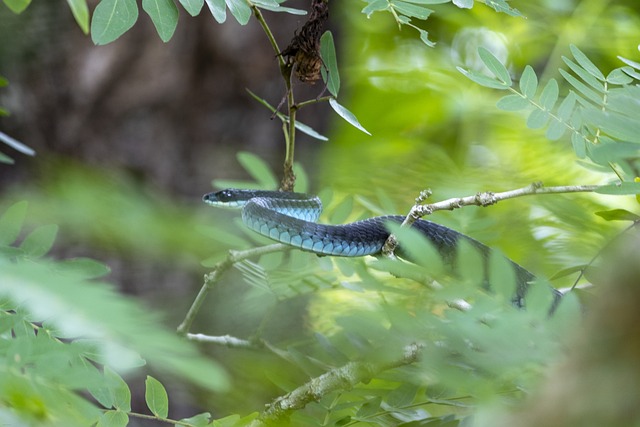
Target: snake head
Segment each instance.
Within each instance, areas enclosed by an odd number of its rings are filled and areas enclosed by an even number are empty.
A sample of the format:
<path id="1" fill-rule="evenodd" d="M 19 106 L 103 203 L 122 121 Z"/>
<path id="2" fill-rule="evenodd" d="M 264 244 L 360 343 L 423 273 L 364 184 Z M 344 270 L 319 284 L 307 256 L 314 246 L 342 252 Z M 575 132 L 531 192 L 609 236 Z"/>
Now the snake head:
<path id="1" fill-rule="evenodd" d="M 247 201 L 253 197 L 252 192 L 247 190 L 231 189 L 227 189 L 219 191 L 205 194 L 202 199 L 206 204 L 218 207 L 237 208 L 242 207 Z"/>

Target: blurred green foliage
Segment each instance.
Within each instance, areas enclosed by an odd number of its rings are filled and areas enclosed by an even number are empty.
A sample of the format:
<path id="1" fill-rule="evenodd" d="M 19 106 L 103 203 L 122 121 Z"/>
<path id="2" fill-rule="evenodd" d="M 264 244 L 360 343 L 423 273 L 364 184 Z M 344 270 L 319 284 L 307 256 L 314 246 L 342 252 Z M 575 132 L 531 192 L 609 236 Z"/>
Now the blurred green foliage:
<path id="1" fill-rule="evenodd" d="M 471 208 L 435 215 L 433 219 L 498 248 L 539 275 L 540 280 L 532 284 L 526 310 L 517 310 L 510 304 L 513 276 L 504 262 L 491 260 L 488 273 L 490 292 L 480 284 L 481 257 L 472 250 L 461 251 L 458 270 L 449 273 L 434 257 L 417 266 L 387 260 L 331 259 L 289 250 L 240 260 L 215 286 L 194 324 L 193 332 L 247 338 L 249 348 L 213 348 L 211 358 L 204 358 L 192 344 L 165 330 L 159 317 L 98 279 L 109 271 L 103 264 L 86 258 L 63 260 L 54 242 L 58 233 L 67 245 L 119 253 L 143 263 L 161 260 L 161 275 L 173 268 L 185 271 L 185 277 L 219 266 L 232 253 L 268 243 L 225 214 L 200 206 L 198 200 L 180 201 L 118 172 L 65 163 L 51 168 L 42 181 L 14 188 L 3 195 L 4 215 L 0 220 L 0 288 L 5 299 L 0 307 L 0 345 L 4 354 L 0 384 L 0 421 L 41 425 L 124 425 L 133 417 L 130 386 L 117 374 L 146 361 L 172 383 L 175 375 L 194 387 L 190 404 L 216 409 L 184 420 L 182 425 L 249 425 L 266 402 L 349 365 L 372 370 L 365 382 L 352 383 L 347 375 L 341 389 L 316 395 L 290 415 L 293 425 L 414 425 L 455 426 L 470 422 L 478 406 L 509 407 L 535 389 L 547 367 L 561 357 L 564 344 L 577 330 L 581 314 L 576 291 L 564 298 L 553 318 L 548 316 L 550 298 L 548 278 L 559 270 L 585 265 L 620 228 L 604 219 L 636 218 L 611 208 L 638 210 L 635 198 L 600 195 L 539 196 L 510 201 L 487 209 Z M 605 83 L 619 85 L 617 115 L 604 116 L 578 100 L 589 96 L 557 70 L 567 66 L 585 83 L 624 65 L 615 57 L 634 58 L 640 34 L 640 14 L 634 1 L 550 1 L 517 5 L 524 18 L 498 14 L 482 3 L 467 11 L 434 2 L 375 1 L 343 3 L 337 11 L 343 23 L 343 44 L 337 44 L 341 92 L 371 137 L 337 121 L 319 161 L 320 177 L 308 179 L 298 166 L 298 191 L 316 184 L 327 207 L 323 219 L 333 224 L 378 214 L 405 213 L 418 192 L 430 186 L 436 199 L 517 188 L 541 180 L 547 185 L 609 183 L 621 178 L 631 184 L 635 174 L 637 115 L 625 113 L 634 110 L 638 67 L 614 75 Z M 561 96 L 577 90 L 575 104 L 585 107 L 583 132 L 593 139 L 594 149 L 583 155 L 569 136 L 534 127 L 531 110 L 512 112 L 527 104 L 467 80 L 455 67 L 489 87 L 518 90 L 526 102 L 555 98 L 554 78 Z M 103 0 L 95 13 L 92 34 L 96 43 L 107 43 L 127 30 L 137 20 L 136 2 Z M 248 183 L 217 181 L 218 186 L 274 187 L 278 179 L 259 158 L 245 153 L 237 158 L 253 180 Z M 143 5 L 163 40 L 172 36 L 177 20 L 174 2 L 144 1 Z M 169 422 L 171 396 L 160 382 L 148 376 L 144 397 L 152 418 Z M 247 3 L 206 1 L 217 21 L 225 20 L 227 6 L 241 24 L 249 19 Z M 173 321 L 183 317 L 187 303 L 159 290 Z M 430 252 L 422 238 L 408 233 L 400 241 L 411 251 Z M 68 1 L 83 30 L 89 25 L 82 1 Z M 420 345 L 420 360 L 410 363 L 399 362 L 416 342 Z M 190 14 L 198 14 L 205 2 L 179 1 Z M 16 12 L 28 7 L 29 1 L 5 0 Z M 200 279 L 186 283 L 188 301 L 194 297 Z M 577 275 L 565 275 L 552 285 L 571 286 Z M 120 13 L 118 23 L 105 18 L 107 8 Z M 219 365 L 227 369 L 234 386 L 223 392 L 228 380 Z M 260 2 L 262 8 L 280 9 L 279 2 Z M 28 200 L 30 224 L 24 227 L 26 204 L 17 200 Z M 451 303 L 464 299 L 469 309 Z"/>

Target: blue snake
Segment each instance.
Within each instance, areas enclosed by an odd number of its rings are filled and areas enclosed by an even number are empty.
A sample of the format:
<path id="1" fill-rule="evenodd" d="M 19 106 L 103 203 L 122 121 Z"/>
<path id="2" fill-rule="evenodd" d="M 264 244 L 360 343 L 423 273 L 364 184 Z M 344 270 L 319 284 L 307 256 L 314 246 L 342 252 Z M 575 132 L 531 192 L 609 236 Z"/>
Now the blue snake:
<path id="1" fill-rule="evenodd" d="M 401 224 L 404 220 L 404 216 L 392 215 L 375 217 L 343 225 L 325 225 L 316 222 L 322 210 L 322 204 L 319 198 L 302 193 L 255 190 L 226 189 L 221 191 L 205 194 L 202 200 L 210 206 L 242 209 L 242 220 L 247 227 L 260 234 L 276 241 L 307 251 L 322 255 L 349 257 L 355 257 L 380 254 L 383 246 L 390 234 L 387 228 L 389 222 Z M 427 238 L 436 248 L 446 263 L 454 265 L 457 242 L 464 239 L 481 252 L 487 260 L 491 249 L 474 239 L 447 227 L 427 220 L 418 220 L 411 226 Z M 535 279 L 534 275 L 513 261 L 509 260 L 516 274 L 517 286 L 514 304 L 522 306 L 528 283 Z M 412 261 L 410 255 L 404 252 L 401 245 L 395 251 L 399 257 Z M 554 290 L 557 299 L 559 293 Z"/>

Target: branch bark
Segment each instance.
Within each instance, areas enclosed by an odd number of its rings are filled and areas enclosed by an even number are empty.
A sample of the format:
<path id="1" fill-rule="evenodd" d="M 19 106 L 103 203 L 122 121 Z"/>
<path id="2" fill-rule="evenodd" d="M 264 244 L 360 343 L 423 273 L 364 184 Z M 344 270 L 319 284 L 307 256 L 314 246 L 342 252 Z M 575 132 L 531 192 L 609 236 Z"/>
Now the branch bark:
<path id="1" fill-rule="evenodd" d="M 536 182 L 522 188 L 496 193 L 490 191 L 477 193 L 477 194 L 460 198 L 453 198 L 431 204 L 422 204 L 431 194 L 430 190 L 423 191 L 416 199 L 416 203 L 403 221 L 402 226 L 410 226 L 417 220 L 436 211 L 445 210 L 452 210 L 471 205 L 486 207 L 497 203 L 504 200 L 531 195 L 544 194 L 555 194 L 579 192 L 593 192 L 599 188 L 604 187 L 600 185 L 588 185 L 544 187 L 541 182 Z M 398 243 L 394 235 L 390 235 L 382 249 L 382 253 L 386 256 L 391 257 Z"/>

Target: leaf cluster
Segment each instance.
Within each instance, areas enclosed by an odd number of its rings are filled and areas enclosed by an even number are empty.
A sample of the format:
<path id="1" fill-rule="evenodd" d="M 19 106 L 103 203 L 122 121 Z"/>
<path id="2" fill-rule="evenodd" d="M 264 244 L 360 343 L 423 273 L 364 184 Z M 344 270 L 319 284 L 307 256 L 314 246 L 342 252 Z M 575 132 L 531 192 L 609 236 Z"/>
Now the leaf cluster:
<path id="1" fill-rule="evenodd" d="M 202 357 L 192 345 L 161 326 L 160 317 L 133 300 L 120 295 L 108 284 L 97 280 L 110 272 L 106 266 L 94 260 L 83 258 L 55 261 L 46 256 L 54 244 L 58 228 L 54 225 L 43 225 L 27 233 L 22 232 L 28 204 L 21 202 L 10 207 L 0 218 L 0 343 L 2 380 L 0 384 L 0 399 L 7 404 L 1 415 L 17 417 L 38 425 L 89 425 L 97 421 L 99 425 L 124 425 L 130 408 L 128 387 L 119 374 L 134 371 L 148 363 L 165 375 L 178 377 L 206 389 L 221 390 L 227 386 L 226 374 L 215 363 Z M 149 407 L 156 417 L 167 418 L 158 385 L 153 382 Z"/>

